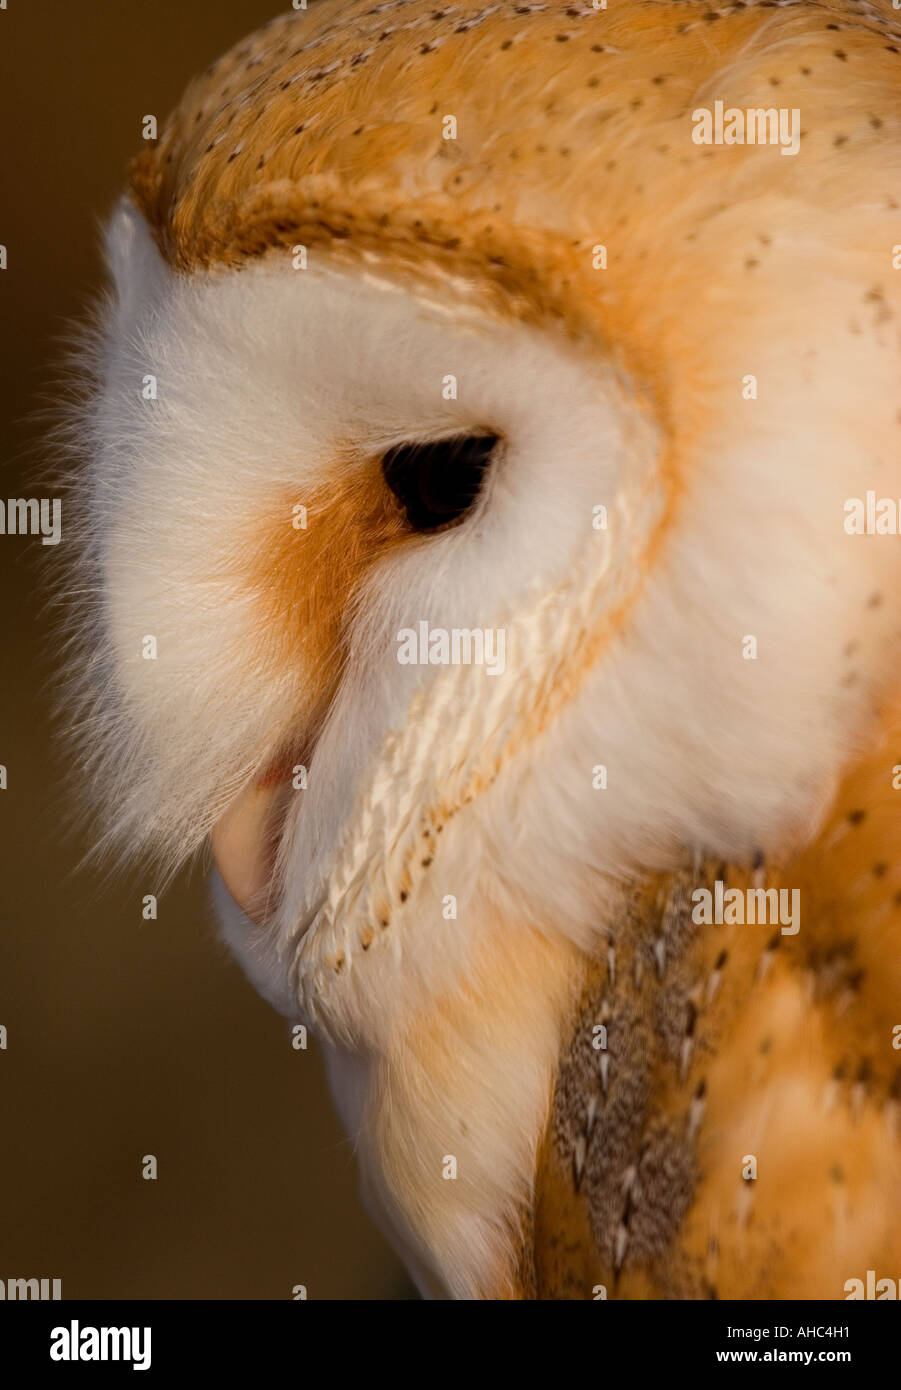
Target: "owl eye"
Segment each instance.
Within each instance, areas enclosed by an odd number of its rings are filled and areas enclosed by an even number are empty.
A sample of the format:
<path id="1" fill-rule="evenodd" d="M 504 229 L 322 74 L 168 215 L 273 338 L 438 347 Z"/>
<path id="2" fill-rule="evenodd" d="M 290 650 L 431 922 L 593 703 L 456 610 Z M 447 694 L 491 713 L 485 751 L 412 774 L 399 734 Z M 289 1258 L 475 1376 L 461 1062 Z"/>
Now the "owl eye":
<path id="1" fill-rule="evenodd" d="M 454 437 L 432 442 L 403 444 L 393 448 L 383 457 L 382 470 L 386 483 L 403 508 L 410 526 L 417 532 L 431 532 L 461 521 L 472 508 L 480 492 L 498 436 L 490 433 Z"/>

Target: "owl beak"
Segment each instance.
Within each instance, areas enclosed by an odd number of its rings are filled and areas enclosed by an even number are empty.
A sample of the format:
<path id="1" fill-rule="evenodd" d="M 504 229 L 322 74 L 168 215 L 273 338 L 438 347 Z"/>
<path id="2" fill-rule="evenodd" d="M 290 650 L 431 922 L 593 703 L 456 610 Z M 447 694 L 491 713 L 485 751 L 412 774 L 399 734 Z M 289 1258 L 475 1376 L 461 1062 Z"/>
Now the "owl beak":
<path id="1" fill-rule="evenodd" d="M 212 829 L 211 844 L 217 867 L 229 894 L 248 917 L 259 925 L 264 925 L 276 906 L 274 886 L 277 852 L 292 792 L 291 781 L 265 779 L 246 788 L 231 804 Z"/>

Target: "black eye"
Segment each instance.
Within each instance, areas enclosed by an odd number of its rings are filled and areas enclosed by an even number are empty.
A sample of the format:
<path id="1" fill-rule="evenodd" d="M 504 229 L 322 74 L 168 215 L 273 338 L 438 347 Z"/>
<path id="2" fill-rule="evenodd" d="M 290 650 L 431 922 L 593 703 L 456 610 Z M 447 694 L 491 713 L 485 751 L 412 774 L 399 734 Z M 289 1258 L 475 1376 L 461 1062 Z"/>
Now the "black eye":
<path id="1" fill-rule="evenodd" d="M 491 455 L 498 441 L 497 435 L 486 434 L 455 437 L 434 442 L 403 444 L 392 449 L 383 457 L 382 470 L 387 485 L 403 507 L 411 527 L 418 532 L 433 531 L 461 520 L 472 507 L 480 491 Z"/>

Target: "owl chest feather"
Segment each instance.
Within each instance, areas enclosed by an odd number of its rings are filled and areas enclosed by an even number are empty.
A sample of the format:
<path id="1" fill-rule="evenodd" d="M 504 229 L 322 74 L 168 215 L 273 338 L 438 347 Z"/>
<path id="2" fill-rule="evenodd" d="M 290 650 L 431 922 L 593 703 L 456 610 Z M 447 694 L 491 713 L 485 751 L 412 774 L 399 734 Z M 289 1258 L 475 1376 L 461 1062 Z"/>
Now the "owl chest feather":
<path id="1" fill-rule="evenodd" d="M 561 1056 L 542 1147 L 519 1282 L 523 1297 L 548 1298 L 843 1298 L 845 1283 L 867 1267 L 891 1277 L 901 1251 L 898 1233 L 872 1224 L 875 1198 L 896 1202 L 901 1072 L 894 1015 L 899 980 L 891 939 L 897 932 L 901 895 L 885 858 L 894 813 L 890 743 L 884 743 L 849 776 L 816 843 L 776 871 L 709 864 L 658 881 L 632 899 L 604 952 L 590 964 Z M 797 891 L 801 912 L 789 927 L 743 920 L 697 921 L 691 895 L 725 881 L 736 896 L 751 893 L 765 875 L 767 883 Z"/>

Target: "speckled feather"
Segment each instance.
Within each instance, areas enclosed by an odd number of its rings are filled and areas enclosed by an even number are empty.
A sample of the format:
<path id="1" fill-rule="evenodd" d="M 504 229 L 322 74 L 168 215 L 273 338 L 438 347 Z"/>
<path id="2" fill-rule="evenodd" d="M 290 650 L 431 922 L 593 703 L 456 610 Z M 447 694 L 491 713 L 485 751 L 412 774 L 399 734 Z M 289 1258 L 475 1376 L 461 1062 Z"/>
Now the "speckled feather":
<path id="1" fill-rule="evenodd" d="M 804 138 L 799 156 L 775 163 L 791 167 L 791 195 L 842 208 L 847 198 L 842 166 L 862 185 L 873 153 L 872 194 L 892 209 L 897 191 L 880 172 L 888 122 L 901 120 L 901 25 L 890 8 L 851 0 L 736 3 L 715 10 L 696 0 L 627 0 L 606 11 L 584 4 L 439 5 L 411 0 L 376 6 L 320 0 L 308 11 L 284 15 L 231 51 L 192 83 L 159 137 L 132 165 L 131 192 L 172 266 L 184 272 L 211 266 L 238 267 L 274 248 L 303 244 L 356 267 L 373 265 L 425 285 L 454 275 L 461 300 L 467 289 L 500 315 L 559 325 L 569 334 L 603 338 L 652 398 L 659 420 L 699 424 L 691 374 L 673 367 L 692 360 L 697 347 L 686 331 L 698 282 L 725 242 L 745 274 L 766 273 L 767 245 L 777 231 L 765 201 L 779 195 L 788 170 L 745 158 L 741 147 L 710 149 L 687 139 L 692 108 L 713 98 L 708 85 L 732 64 L 731 100 L 754 104 L 804 107 Z M 864 73 L 880 108 L 847 104 L 847 82 Z M 759 220 L 737 234 L 732 211 L 743 203 L 760 204 Z M 608 269 L 600 283 L 590 254 L 598 242 L 608 249 Z M 458 139 L 442 139 L 443 116 L 457 118 Z M 676 246 L 681 270 L 676 284 L 667 271 Z M 824 186 L 821 166 L 827 151 L 835 172 Z"/>
<path id="2" fill-rule="evenodd" d="M 646 886 L 605 956 L 591 963 L 562 1058 L 538 1173 L 533 1242 L 523 1266 L 523 1286 L 532 1297 L 584 1299 L 602 1284 L 608 1298 L 842 1299 L 845 1280 L 871 1267 L 890 1273 L 901 1262 L 901 1235 L 892 1214 L 901 1198 L 901 1059 L 892 1046 L 901 982 L 897 941 L 901 923 L 901 880 L 893 860 L 898 818 L 890 779 L 891 747 L 887 737 L 849 778 L 822 833 L 802 856 L 769 872 L 710 864 Z M 731 887 L 793 885 L 804 903 L 804 929 L 795 937 L 766 926 L 693 925 L 690 893 L 720 877 Z M 742 1178 L 745 1155 L 757 1159 L 757 1179 Z M 607 1027 L 607 1050 L 595 1049 L 593 1028 Z"/>

